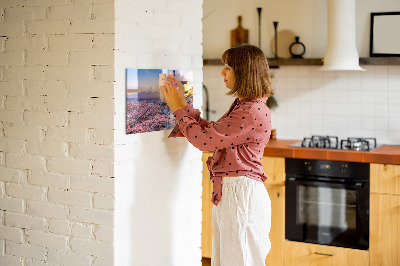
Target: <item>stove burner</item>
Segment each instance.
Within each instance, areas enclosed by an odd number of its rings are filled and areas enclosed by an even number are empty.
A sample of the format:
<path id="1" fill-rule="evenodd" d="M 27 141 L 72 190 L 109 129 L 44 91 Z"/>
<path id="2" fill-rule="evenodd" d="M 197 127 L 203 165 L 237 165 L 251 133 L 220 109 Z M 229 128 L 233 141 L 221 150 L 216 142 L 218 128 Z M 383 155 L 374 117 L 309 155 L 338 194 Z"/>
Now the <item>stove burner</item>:
<path id="1" fill-rule="evenodd" d="M 370 151 L 378 147 L 376 140 L 376 138 L 368 138 L 354 137 L 350 137 L 346 139 L 342 139 L 340 142 L 340 147 L 339 145 L 338 136 L 322 136 L 314 135 L 310 138 L 304 138 L 302 142 L 289 145 L 295 147 L 314 148 L 337 149 L 347 150 L 362 151 Z"/>
<path id="2" fill-rule="evenodd" d="M 375 149 L 377 146 L 376 138 L 347 138 L 349 139 L 345 139 L 341 140 L 341 149 L 349 150 L 364 151 L 368 151 L 372 149 Z"/>
<path id="3" fill-rule="evenodd" d="M 301 147 L 316 148 L 327 148 L 338 149 L 338 137 L 334 136 L 320 136 L 314 135 L 310 138 L 304 138 L 301 144 Z"/>

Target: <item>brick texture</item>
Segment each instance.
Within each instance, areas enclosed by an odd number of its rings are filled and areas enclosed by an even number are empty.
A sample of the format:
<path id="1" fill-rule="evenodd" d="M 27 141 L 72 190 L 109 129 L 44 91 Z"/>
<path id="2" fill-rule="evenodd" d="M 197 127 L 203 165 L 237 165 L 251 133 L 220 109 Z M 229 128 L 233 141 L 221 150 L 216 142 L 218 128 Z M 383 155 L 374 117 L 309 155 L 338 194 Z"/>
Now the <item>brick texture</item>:
<path id="1" fill-rule="evenodd" d="M 85 0 L 81 1 L 61 0 L 2 0 L 0 4 L 0 182 L 0 264 L 13 265 L 95 265 L 94 261 L 113 262 L 112 238 L 104 236 L 94 241 L 93 228 L 101 225 L 112 229 L 113 219 L 113 197 L 114 179 L 108 178 L 113 176 L 113 166 L 114 60 L 114 0 Z"/>
<path id="2" fill-rule="evenodd" d="M 156 213 L 164 211 L 175 193 L 180 194 L 182 188 L 190 188 L 190 202 L 200 202 L 199 186 L 196 182 L 172 188 L 180 180 L 194 180 L 201 173 L 183 173 L 200 155 L 179 142 L 167 139 L 164 131 L 127 137 L 125 130 L 125 67 L 194 69 L 198 90 L 202 80 L 201 62 L 202 50 L 201 19 L 202 13 L 201 0 L 158 0 L 154 1 L 104 0 L 1 0 L 0 5 L 0 222 L 0 265 L 123 265 L 128 261 L 136 265 L 162 265 L 167 261 L 176 261 L 180 265 L 195 265 L 200 259 L 178 258 L 164 252 L 155 255 L 150 262 L 140 261 L 140 257 L 150 258 L 147 252 L 164 249 L 160 246 L 149 247 L 147 243 L 158 243 L 152 239 L 144 239 L 143 235 L 149 235 L 145 226 L 138 239 L 130 239 L 135 232 L 123 226 L 132 225 L 132 215 L 116 224 L 124 236 L 114 237 L 114 213 L 118 211 L 120 219 L 133 211 L 144 217 L 142 211 L 150 209 Z M 169 162 L 177 158 L 176 152 L 188 156 L 184 163 L 173 162 L 174 167 L 157 171 L 149 148 L 160 150 L 158 156 Z M 137 250 L 140 254 L 114 253 L 114 246 L 122 245 L 130 251 L 134 240 L 144 244 Z M 180 242 L 195 244 L 185 246 L 186 250 L 198 250 L 200 231 L 196 240 L 182 238 Z M 163 232 L 177 226 L 172 223 L 169 228 L 161 227 L 159 236 L 164 244 L 170 232 Z M 118 178 L 124 201 L 118 206 L 115 182 Z M 161 182 L 160 171 L 171 178 Z M 200 223 L 188 226 L 197 231 Z M 137 196 L 147 201 L 132 202 Z M 177 40 L 175 36 L 187 36 L 182 40 Z M 151 204 L 161 194 L 156 205 Z M 124 239 L 117 244 L 114 239 Z M 143 194 L 150 187 L 151 192 Z"/>

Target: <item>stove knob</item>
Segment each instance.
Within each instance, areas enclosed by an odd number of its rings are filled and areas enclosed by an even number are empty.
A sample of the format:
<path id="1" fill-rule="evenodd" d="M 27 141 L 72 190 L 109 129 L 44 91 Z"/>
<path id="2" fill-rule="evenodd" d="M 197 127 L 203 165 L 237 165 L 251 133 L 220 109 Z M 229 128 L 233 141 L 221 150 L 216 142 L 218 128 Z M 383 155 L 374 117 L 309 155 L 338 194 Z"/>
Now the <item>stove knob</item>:
<path id="1" fill-rule="evenodd" d="M 310 172 L 312 169 L 311 163 L 310 162 L 306 162 L 305 164 L 306 166 L 306 170 Z"/>
<path id="2" fill-rule="evenodd" d="M 344 174 L 345 173 L 347 168 L 347 164 L 342 164 L 340 171 L 341 174 Z"/>

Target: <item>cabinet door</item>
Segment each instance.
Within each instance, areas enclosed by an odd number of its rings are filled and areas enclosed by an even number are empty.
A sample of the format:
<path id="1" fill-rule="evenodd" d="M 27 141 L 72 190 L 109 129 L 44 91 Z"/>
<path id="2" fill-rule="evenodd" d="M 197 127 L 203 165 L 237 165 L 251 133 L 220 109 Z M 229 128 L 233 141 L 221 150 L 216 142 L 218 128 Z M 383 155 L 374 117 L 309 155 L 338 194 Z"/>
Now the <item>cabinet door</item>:
<path id="1" fill-rule="evenodd" d="M 371 266 L 385 265 L 390 266 L 400 265 L 400 196 L 392 195 L 376 194 L 372 193 L 370 196 L 370 254 Z"/>
<path id="2" fill-rule="evenodd" d="M 211 201 L 212 191 L 212 184 L 210 181 L 210 177 L 208 169 L 206 165 L 206 162 L 209 156 L 212 156 L 213 153 L 209 152 L 204 152 L 202 157 L 203 165 L 203 179 L 202 184 L 203 188 L 202 197 L 202 241 L 201 239 L 202 245 L 202 257 L 211 258 L 212 250 L 212 205 Z"/>
<path id="3" fill-rule="evenodd" d="M 321 245 L 290 241 L 285 240 L 285 266 L 355 266 L 365 266 L 369 265 L 369 255 L 368 251 L 345 248 Z"/>
<path id="4" fill-rule="evenodd" d="M 370 163 L 370 189 L 371 193 L 380 193 L 396 195 L 400 195 L 400 165 L 380 164 L 374 164 Z"/>
<path id="5" fill-rule="evenodd" d="M 264 156 L 262 159 L 263 168 L 268 178 L 267 179 L 265 183 L 267 184 L 280 185 L 284 185 L 285 183 L 285 158 L 281 157 L 276 157 Z"/>
<path id="6" fill-rule="evenodd" d="M 266 258 L 266 266 L 272 266 L 283 265 L 284 236 L 285 232 L 284 221 L 285 214 L 284 210 L 285 202 L 285 191 L 284 186 L 277 186 L 265 184 L 271 201 L 271 230 L 269 236 L 271 243 L 271 249 L 268 254 Z"/>

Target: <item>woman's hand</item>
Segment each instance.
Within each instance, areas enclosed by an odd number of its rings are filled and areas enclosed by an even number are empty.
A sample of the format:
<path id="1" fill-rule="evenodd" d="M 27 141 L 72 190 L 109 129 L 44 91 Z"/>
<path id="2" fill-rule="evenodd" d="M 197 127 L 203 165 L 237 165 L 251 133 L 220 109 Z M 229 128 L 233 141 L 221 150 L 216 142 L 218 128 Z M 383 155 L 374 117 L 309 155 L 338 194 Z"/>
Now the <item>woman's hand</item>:
<path id="1" fill-rule="evenodd" d="M 184 92 L 185 94 L 185 89 L 181 82 L 175 77 L 173 76 L 168 76 L 167 79 L 172 82 L 173 85 L 177 85 L 178 95 L 180 103 L 180 105 L 184 108 L 185 108 L 187 103 L 185 99 Z"/>
<path id="2" fill-rule="evenodd" d="M 177 110 L 180 109 L 184 109 L 186 106 L 186 100 L 184 105 L 182 102 L 182 96 L 184 101 L 184 90 L 183 86 L 176 78 L 172 77 L 168 77 L 163 86 L 160 87 L 164 95 L 167 104 L 173 113 Z M 173 83 L 174 83 L 179 86 L 178 87 L 174 86 Z"/>

